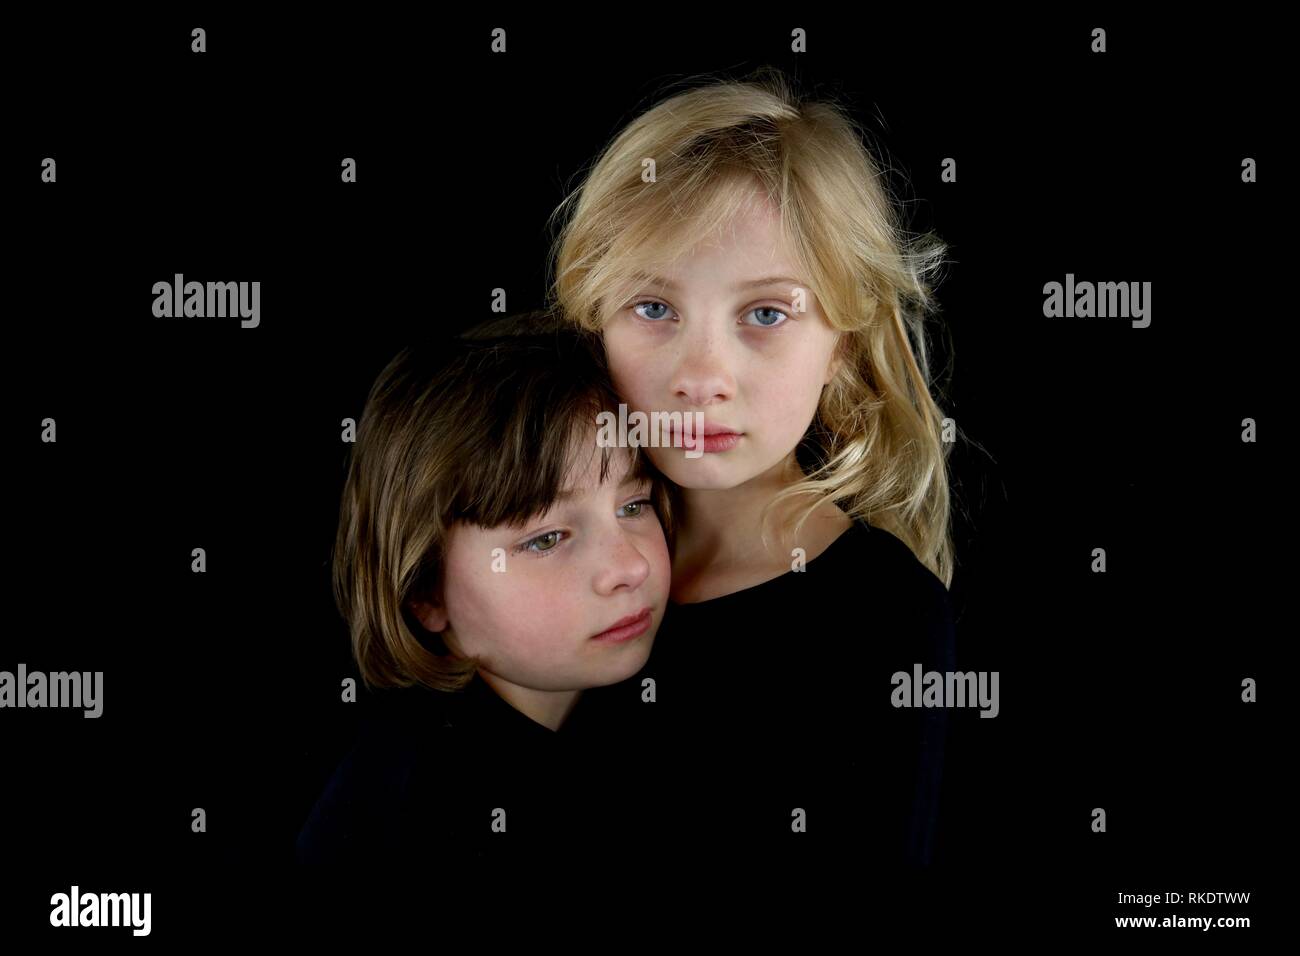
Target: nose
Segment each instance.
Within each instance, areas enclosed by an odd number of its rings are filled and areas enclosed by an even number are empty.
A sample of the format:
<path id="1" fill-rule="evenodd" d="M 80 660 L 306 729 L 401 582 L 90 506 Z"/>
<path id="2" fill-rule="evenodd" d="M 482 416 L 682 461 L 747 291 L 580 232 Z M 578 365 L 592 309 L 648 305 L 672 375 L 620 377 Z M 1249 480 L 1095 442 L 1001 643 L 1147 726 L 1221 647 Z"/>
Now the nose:
<path id="1" fill-rule="evenodd" d="M 600 556 L 600 567 L 594 582 L 595 590 L 602 595 L 613 594 L 623 590 L 634 591 L 644 583 L 651 571 L 650 564 L 627 530 L 619 529 L 612 533 L 612 537 Z"/>
<path id="2" fill-rule="evenodd" d="M 671 381 L 671 390 L 676 400 L 690 407 L 702 407 L 730 399 L 734 395 L 735 387 L 725 335 L 722 331 L 723 323 L 706 319 L 689 324 L 685 334 L 678 338 L 679 353 Z"/>

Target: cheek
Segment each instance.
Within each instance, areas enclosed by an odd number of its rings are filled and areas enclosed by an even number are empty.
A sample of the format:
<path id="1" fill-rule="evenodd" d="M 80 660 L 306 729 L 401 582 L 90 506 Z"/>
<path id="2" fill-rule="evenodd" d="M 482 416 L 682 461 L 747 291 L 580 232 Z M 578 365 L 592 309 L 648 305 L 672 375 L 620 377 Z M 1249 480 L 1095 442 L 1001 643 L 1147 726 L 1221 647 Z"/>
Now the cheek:
<path id="1" fill-rule="evenodd" d="M 800 439 L 814 418 L 822 393 L 826 354 L 819 344 L 807 343 L 778 355 L 773 353 L 754 365 L 748 370 L 746 391 L 759 420 L 768 424 L 768 431 L 783 444 Z"/>
<path id="2" fill-rule="evenodd" d="M 802 408 L 809 400 L 815 402 L 820 394 L 824 376 L 825 354 L 818 344 L 810 341 L 768 343 L 765 349 L 757 350 L 743 372 L 748 390 L 761 395 L 764 403 L 769 406 Z"/>
<path id="3" fill-rule="evenodd" d="M 539 569 L 528 565 L 555 559 L 531 559 L 523 555 L 507 554 L 505 572 L 477 570 L 471 575 L 460 575 L 454 587 L 447 589 L 446 598 L 451 625 L 470 654 L 493 648 L 527 649 L 545 646 L 553 635 L 562 634 L 575 623 L 570 620 L 571 610 L 565 596 L 574 592 L 571 587 L 558 585 L 555 580 L 536 573 Z"/>
<path id="4" fill-rule="evenodd" d="M 616 390 L 630 408 L 650 409 L 654 400 L 653 393 L 654 383 L 660 371 L 653 351 L 635 347 L 634 337 L 627 328 L 618 326 L 603 333 L 610 375 Z"/>

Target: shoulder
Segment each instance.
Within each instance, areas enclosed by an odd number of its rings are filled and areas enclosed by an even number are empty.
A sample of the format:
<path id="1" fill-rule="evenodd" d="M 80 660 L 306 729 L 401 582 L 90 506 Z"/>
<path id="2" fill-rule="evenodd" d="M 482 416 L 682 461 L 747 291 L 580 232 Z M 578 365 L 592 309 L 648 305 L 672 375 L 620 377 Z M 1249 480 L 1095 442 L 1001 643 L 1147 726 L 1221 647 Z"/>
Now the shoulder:
<path id="1" fill-rule="evenodd" d="M 859 596 L 872 619 L 901 633 L 920 637 L 926 645 L 926 656 L 937 665 L 951 658 L 955 643 L 955 615 L 949 590 L 935 573 L 921 562 L 906 543 L 886 529 L 857 520 L 846 533 L 837 563 L 836 573 L 845 577 L 845 593 Z"/>
<path id="2" fill-rule="evenodd" d="M 937 589 L 946 593 L 947 589 L 937 575 L 919 559 L 908 545 L 893 533 L 883 528 L 855 519 L 851 528 L 844 533 L 845 541 L 860 554 L 868 555 L 873 570 L 925 590 Z"/>
<path id="3" fill-rule="evenodd" d="M 942 583 L 934 573 L 920 561 L 909 546 L 892 532 L 859 519 L 853 519 L 852 523 L 833 544 L 843 563 L 851 557 L 852 562 L 876 573 L 911 580 L 918 584 L 926 584 L 925 575 L 933 579 L 934 584 L 943 587 Z"/>

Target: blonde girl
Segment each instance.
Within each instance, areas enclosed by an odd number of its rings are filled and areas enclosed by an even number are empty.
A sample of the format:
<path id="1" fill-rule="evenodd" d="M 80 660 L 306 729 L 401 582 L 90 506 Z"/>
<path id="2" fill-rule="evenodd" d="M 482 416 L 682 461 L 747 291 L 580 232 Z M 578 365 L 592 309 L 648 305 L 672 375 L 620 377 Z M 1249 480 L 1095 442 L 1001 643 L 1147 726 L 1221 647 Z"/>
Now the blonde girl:
<path id="1" fill-rule="evenodd" d="M 661 722 L 681 774 L 694 774 L 710 806 L 735 809 L 725 830 L 745 844 L 776 842 L 787 852 L 831 851 L 829 832 L 857 834 L 850 845 L 914 864 L 931 860 L 935 841 L 945 712 L 904 710 L 890 702 L 893 673 L 953 666 L 955 642 L 949 591 L 954 569 L 947 462 L 953 430 L 932 394 L 925 319 L 935 306 L 929 281 L 946 251 L 938 240 L 910 237 L 859 126 L 836 103 L 806 100 L 782 74 L 767 69 L 747 80 L 714 79 L 668 96 L 619 131 L 557 210 L 551 303 L 572 322 L 602 336 L 614 385 L 630 410 L 703 416 L 703 454 L 687 454 L 685 434 L 664 435 L 647 452 L 675 487 L 671 599 L 659 644 L 634 687 L 643 696 L 646 676 L 657 686 Z M 682 819 L 703 820 L 701 836 L 720 831 L 717 819 L 693 806 Z"/>

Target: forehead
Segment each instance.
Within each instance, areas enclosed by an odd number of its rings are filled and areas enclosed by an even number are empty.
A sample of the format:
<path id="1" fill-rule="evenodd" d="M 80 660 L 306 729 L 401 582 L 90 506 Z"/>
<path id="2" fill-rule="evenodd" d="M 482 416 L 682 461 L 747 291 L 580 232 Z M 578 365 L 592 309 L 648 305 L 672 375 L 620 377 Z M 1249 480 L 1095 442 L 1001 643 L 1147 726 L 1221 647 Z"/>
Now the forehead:
<path id="1" fill-rule="evenodd" d="M 566 479 L 557 497 L 557 502 L 569 501 L 595 491 L 602 485 L 600 472 L 603 457 L 608 456 L 608 468 L 604 483 L 616 486 L 641 480 L 633 473 L 631 450 L 621 447 L 601 448 L 596 445 L 597 432 L 594 427 L 575 439 L 570 454 Z"/>
<path id="2" fill-rule="evenodd" d="M 737 277 L 748 279 L 799 275 L 797 263 L 784 236 L 779 212 L 767 197 L 754 195 L 743 206 L 710 231 L 697 238 L 693 246 L 671 261 L 662 263 L 660 268 L 638 274 L 641 280 L 656 278 L 672 281 L 684 277 L 718 279 L 725 277 L 729 283 Z"/>
<path id="3" fill-rule="evenodd" d="M 722 222 L 712 238 L 724 240 L 728 238 L 744 239 L 750 244 L 762 245 L 775 250 L 780 244 L 782 223 L 778 209 L 769 197 L 756 191 L 749 195 L 734 214 Z"/>

